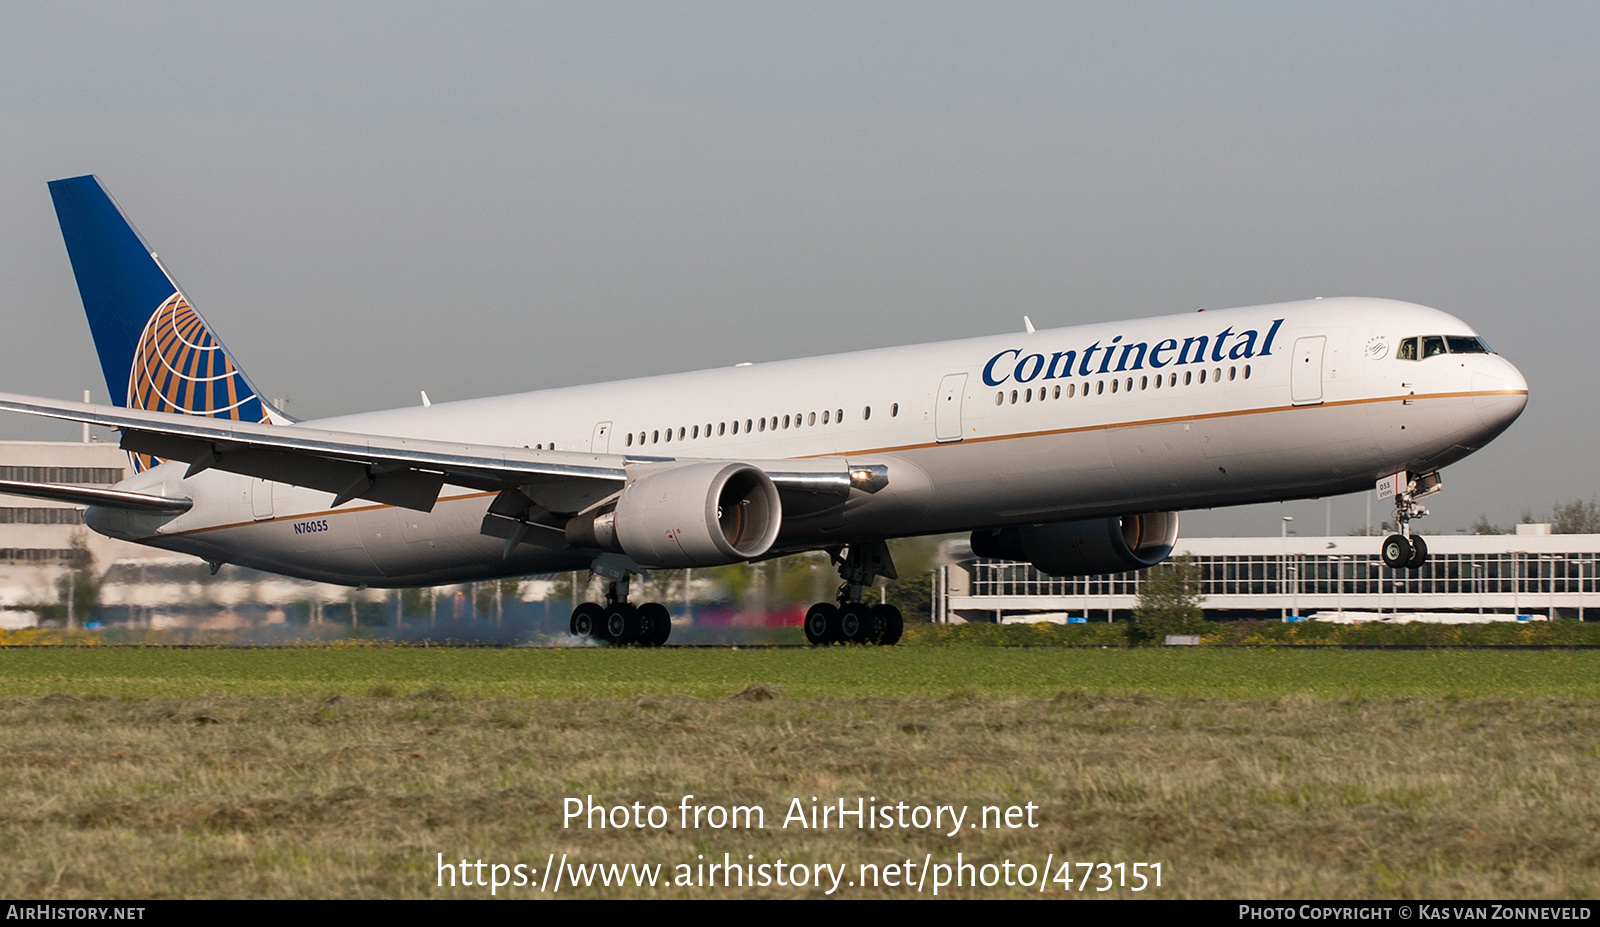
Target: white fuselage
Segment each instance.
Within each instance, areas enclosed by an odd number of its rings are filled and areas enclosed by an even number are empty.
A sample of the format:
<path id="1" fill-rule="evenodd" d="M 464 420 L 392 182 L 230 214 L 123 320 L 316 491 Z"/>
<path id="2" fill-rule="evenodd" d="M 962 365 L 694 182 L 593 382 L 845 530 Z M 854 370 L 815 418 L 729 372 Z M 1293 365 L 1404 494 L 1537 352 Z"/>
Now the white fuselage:
<path id="1" fill-rule="evenodd" d="M 826 457 L 888 466 L 888 487 L 812 514 L 784 512 L 777 552 L 871 539 L 1318 496 L 1361 490 L 1395 469 L 1422 473 L 1462 458 L 1507 428 L 1526 403 L 1526 383 L 1518 371 L 1499 355 L 1469 352 L 1406 361 L 1395 356 L 1401 339 L 1429 335 L 1472 335 L 1473 329 L 1448 314 L 1414 304 L 1374 299 L 1327 299 L 998 336 L 703 371 L 347 416 L 304 424 L 336 431 L 652 458 L 757 461 Z M 522 544 L 505 556 L 501 539 L 479 533 L 492 494 L 447 486 L 431 513 L 357 501 L 332 509 L 330 494 L 211 470 L 183 479 L 184 464 L 156 466 L 124 482 L 124 488 L 191 496 L 194 508 L 168 520 L 90 510 L 96 530 L 168 549 L 303 577 L 353 584 L 409 585 L 585 568 L 596 552 Z"/>

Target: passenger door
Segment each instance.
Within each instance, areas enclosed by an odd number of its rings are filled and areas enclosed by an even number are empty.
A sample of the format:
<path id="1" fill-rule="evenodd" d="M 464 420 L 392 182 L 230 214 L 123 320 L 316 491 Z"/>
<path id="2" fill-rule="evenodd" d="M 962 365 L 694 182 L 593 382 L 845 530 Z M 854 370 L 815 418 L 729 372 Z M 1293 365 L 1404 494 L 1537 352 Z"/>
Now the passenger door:
<path id="1" fill-rule="evenodd" d="M 936 402 L 935 415 L 936 440 L 940 443 L 954 442 L 962 440 L 963 434 L 962 409 L 967 373 L 945 375 L 942 380 Z"/>
<path id="2" fill-rule="evenodd" d="M 1291 396 L 1293 405 L 1303 405 L 1321 403 L 1323 395 L 1323 359 L 1327 336 L 1310 336 L 1297 339 L 1294 346 L 1291 373 Z"/>

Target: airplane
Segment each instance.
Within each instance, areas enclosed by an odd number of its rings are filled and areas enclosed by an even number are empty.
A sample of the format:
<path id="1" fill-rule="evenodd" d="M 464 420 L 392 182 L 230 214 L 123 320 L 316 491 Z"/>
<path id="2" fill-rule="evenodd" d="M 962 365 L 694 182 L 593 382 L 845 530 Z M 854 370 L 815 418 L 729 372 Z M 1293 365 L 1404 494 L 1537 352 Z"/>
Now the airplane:
<path id="1" fill-rule="evenodd" d="M 629 602 L 631 579 L 652 570 L 752 562 L 802 551 L 828 551 L 841 577 L 837 601 L 811 605 L 803 626 L 810 642 L 895 643 L 904 624 L 894 607 L 863 601 L 876 578 L 897 578 L 886 539 L 968 531 L 974 554 L 1029 562 L 1048 575 L 1088 575 L 1148 568 L 1168 558 L 1178 540 L 1179 511 L 1371 490 L 1394 500 L 1396 532 L 1381 545 L 1387 567 L 1419 569 L 1428 549 L 1409 523 L 1427 512 L 1418 501 L 1442 488 L 1438 470 L 1482 447 L 1516 420 L 1527 402 L 1527 381 L 1464 322 L 1440 310 L 1382 298 L 1330 298 L 1039 330 L 973 338 L 448 402 L 296 422 L 264 398 L 94 175 L 48 184 L 114 407 L 0 393 L 0 409 L 119 429 L 132 474 L 110 489 L 3 481 L 0 492 L 76 502 L 95 532 L 205 559 L 348 586 L 407 587 L 586 569 L 606 580 L 605 600 L 575 607 L 571 632 L 619 644 L 662 645 L 672 625 L 662 604 Z"/>

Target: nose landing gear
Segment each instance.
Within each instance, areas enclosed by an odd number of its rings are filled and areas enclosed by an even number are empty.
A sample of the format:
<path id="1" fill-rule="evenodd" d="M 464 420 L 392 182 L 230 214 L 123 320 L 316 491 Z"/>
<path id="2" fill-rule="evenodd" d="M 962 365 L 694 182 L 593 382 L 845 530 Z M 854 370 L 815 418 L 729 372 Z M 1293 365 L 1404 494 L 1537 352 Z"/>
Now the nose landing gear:
<path id="1" fill-rule="evenodd" d="M 1428 561 L 1428 548 L 1424 539 L 1411 533 L 1410 520 L 1428 515 L 1427 509 L 1417 503 L 1417 499 L 1442 491 L 1442 482 L 1437 471 L 1423 474 L 1411 480 L 1406 472 L 1402 471 L 1377 482 L 1380 499 L 1392 495 L 1395 501 L 1395 522 L 1399 533 L 1386 537 L 1381 549 L 1381 561 L 1391 569 L 1419 570 Z"/>

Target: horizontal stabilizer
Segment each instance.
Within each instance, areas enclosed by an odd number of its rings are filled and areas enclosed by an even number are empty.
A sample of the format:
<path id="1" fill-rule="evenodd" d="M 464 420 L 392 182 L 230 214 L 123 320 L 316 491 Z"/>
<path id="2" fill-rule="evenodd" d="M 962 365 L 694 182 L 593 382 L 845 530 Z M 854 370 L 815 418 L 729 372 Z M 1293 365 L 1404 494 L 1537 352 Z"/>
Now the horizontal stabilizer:
<path id="1" fill-rule="evenodd" d="M 13 495 L 84 505 L 140 511 L 180 514 L 189 510 L 193 505 L 193 500 L 186 498 L 171 498 L 135 492 L 70 485 L 0 480 L 0 494 Z"/>

